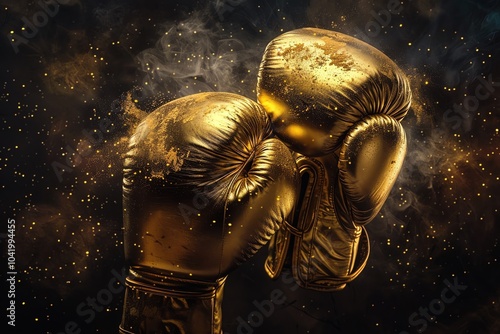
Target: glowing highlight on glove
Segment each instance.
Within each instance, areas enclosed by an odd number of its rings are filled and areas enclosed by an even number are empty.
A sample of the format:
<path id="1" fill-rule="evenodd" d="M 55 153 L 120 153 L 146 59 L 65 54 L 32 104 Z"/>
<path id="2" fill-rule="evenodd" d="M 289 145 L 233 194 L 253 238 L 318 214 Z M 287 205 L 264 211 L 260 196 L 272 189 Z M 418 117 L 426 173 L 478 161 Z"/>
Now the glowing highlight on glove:
<path id="1" fill-rule="evenodd" d="M 265 108 L 268 114 L 273 122 L 279 119 L 282 115 L 287 114 L 289 110 L 288 105 L 278 99 L 267 92 L 268 91 L 262 90 L 258 98 L 259 103 Z"/>

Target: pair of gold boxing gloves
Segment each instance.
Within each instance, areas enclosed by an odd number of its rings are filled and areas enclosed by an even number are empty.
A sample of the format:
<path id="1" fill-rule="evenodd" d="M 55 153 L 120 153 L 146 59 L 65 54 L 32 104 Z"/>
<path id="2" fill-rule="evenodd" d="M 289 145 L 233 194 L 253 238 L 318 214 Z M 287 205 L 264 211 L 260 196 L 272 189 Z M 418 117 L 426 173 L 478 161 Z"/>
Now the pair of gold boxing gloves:
<path id="1" fill-rule="evenodd" d="M 286 33 L 269 42 L 260 66 L 257 91 L 258 102 L 230 93 L 201 93 L 172 101 L 158 108 L 143 120 L 131 138 L 124 165 L 123 196 L 125 236 L 125 254 L 129 267 L 120 333 L 160 333 L 221 334 L 221 306 L 224 282 L 228 274 L 269 242 L 269 254 L 264 267 L 271 277 L 277 277 L 286 263 L 290 264 L 295 279 L 301 287 L 326 291 L 341 289 L 362 271 L 369 255 L 368 237 L 363 226 L 373 219 L 387 198 L 402 165 L 406 149 L 406 137 L 400 122 L 410 108 L 411 96 L 408 80 L 396 64 L 378 50 L 352 37 L 326 30 L 307 28 Z"/>

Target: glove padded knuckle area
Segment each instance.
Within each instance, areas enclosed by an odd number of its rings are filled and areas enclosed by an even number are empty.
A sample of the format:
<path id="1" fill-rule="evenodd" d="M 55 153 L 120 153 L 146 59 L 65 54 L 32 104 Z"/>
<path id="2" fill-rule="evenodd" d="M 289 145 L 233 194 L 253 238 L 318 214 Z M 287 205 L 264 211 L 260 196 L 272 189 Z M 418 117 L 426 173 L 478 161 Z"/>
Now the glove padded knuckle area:
<path id="1" fill-rule="evenodd" d="M 406 151 L 406 136 L 403 128 L 399 122 L 388 116 L 381 114 L 367 116 L 353 126 L 345 137 L 343 145 L 340 151 L 338 164 L 339 172 L 339 185 L 336 189 L 336 197 L 344 199 L 337 202 L 337 212 L 342 218 L 360 225 L 370 222 L 378 213 L 390 192 L 397 178 L 403 163 Z"/>
<path id="2" fill-rule="evenodd" d="M 336 32 L 314 28 L 304 28 L 295 30 L 282 34 L 269 43 L 260 65 L 257 88 L 258 99 L 270 117 L 278 137 L 285 141 L 293 150 L 307 156 L 316 157 L 335 152 L 341 145 L 344 135 L 361 118 L 374 114 L 386 114 L 400 121 L 410 109 L 412 95 L 409 82 L 404 72 L 389 58 L 380 51 L 356 38 Z"/>
<path id="3" fill-rule="evenodd" d="M 269 119 L 261 106 L 249 99 L 235 94 L 225 93 L 201 93 L 175 100 L 160 107 L 145 118 L 130 139 L 129 150 L 125 157 L 123 188 L 125 239 L 127 260 L 137 266 L 154 268 L 155 272 L 165 272 L 178 278 L 192 275 L 202 279 L 213 279 L 227 273 L 239 260 L 246 259 L 270 239 L 280 218 L 287 215 L 295 200 L 294 161 L 287 147 L 276 139 L 269 138 L 272 134 Z"/>

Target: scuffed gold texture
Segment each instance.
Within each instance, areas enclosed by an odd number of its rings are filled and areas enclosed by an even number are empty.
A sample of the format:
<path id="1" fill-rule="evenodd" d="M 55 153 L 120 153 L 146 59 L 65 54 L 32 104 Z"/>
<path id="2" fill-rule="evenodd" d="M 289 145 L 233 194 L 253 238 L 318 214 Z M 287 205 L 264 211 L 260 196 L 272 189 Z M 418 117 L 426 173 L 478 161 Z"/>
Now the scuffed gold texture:
<path id="1" fill-rule="evenodd" d="M 376 49 L 358 39 L 336 32 L 312 28 L 303 28 L 286 33 L 269 42 L 260 66 L 257 89 L 258 99 L 271 117 L 275 131 L 280 138 L 295 151 L 310 156 L 319 156 L 333 152 L 341 146 L 344 133 L 356 122 L 368 114 L 383 113 L 400 121 L 406 114 L 411 104 L 411 94 L 409 83 L 405 75 L 392 60 Z"/>
<path id="2" fill-rule="evenodd" d="M 294 211 L 270 243 L 270 251 L 265 267 L 270 277 L 277 277 L 284 266 L 289 247 L 293 247 L 292 258 L 292 270 L 295 279 L 300 286 L 317 290 L 330 291 L 341 289 L 361 273 L 369 256 L 368 236 L 363 227 L 377 215 L 388 196 L 400 171 L 406 152 L 406 136 L 400 121 L 409 110 L 412 96 L 408 79 L 392 60 L 373 47 L 355 38 L 336 32 L 312 28 L 293 30 L 280 36 L 268 44 L 260 67 L 257 90 L 258 98 L 270 117 L 277 136 L 296 152 L 295 157 L 303 181 L 301 194 Z"/>
<path id="3" fill-rule="evenodd" d="M 200 93 L 175 100 L 160 107 L 143 119 L 130 139 L 128 152 L 125 156 L 123 190 L 125 255 L 131 269 L 121 328 L 132 333 L 138 333 L 145 318 L 131 313 L 134 307 L 140 315 L 148 311 L 149 326 L 177 327 L 179 333 L 206 334 L 220 333 L 222 283 L 216 284 L 238 265 L 245 261 L 270 239 L 294 205 L 298 188 L 298 173 L 290 150 L 280 141 L 272 136 L 271 125 L 265 112 L 260 105 L 245 97 L 228 93 Z M 183 307 L 178 310 L 167 305 L 171 297 Z"/>

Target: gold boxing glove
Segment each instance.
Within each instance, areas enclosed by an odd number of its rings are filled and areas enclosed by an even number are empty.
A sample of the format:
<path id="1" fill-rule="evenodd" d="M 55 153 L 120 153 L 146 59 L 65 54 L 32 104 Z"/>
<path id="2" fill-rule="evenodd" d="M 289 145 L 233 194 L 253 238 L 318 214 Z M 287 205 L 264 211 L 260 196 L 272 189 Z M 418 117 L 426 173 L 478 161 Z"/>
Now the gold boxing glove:
<path id="1" fill-rule="evenodd" d="M 125 160 L 123 184 L 124 236 L 125 254 L 129 267 L 120 333 L 158 333 L 221 334 L 221 306 L 224 281 L 229 272 L 250 257 L 271 238 L 282 220 L 290 213 L 296 199 L 299 179 L 295 162 L 288 148 L 279 140 L 273 137 L 269 119 L 261 106 L 247 98 L 230 93 L 201 93 L 178 99 L 161 106 L 142 121 L 131 138 Z"/>
<path id="2" fill-rule="evenodd" d="M 258 100 L 270 116 L 275 133 L 293 150 L 302 180 L 301 192 L 293 213 L 270 242 L 266 270 L 273 279 L 279 275 L 285 263 L 291 263 L 294 278 L 300 286 L 317 290 L 331 291 L 341 289 L 362 271 L 369 255 L 369 240 L 364 226 L 376 216 L 386 199 L 400 171 L 406 151 L 406 136 L 400 122 L 410 108 L 411 94 L 408 79 L 395 63 L 377 49 L 355 38 L 336 32 L 313 28 L 306 28 L 288 32 L 272 40 L 267 47 L 260 66 L 257 90 Z"/>

